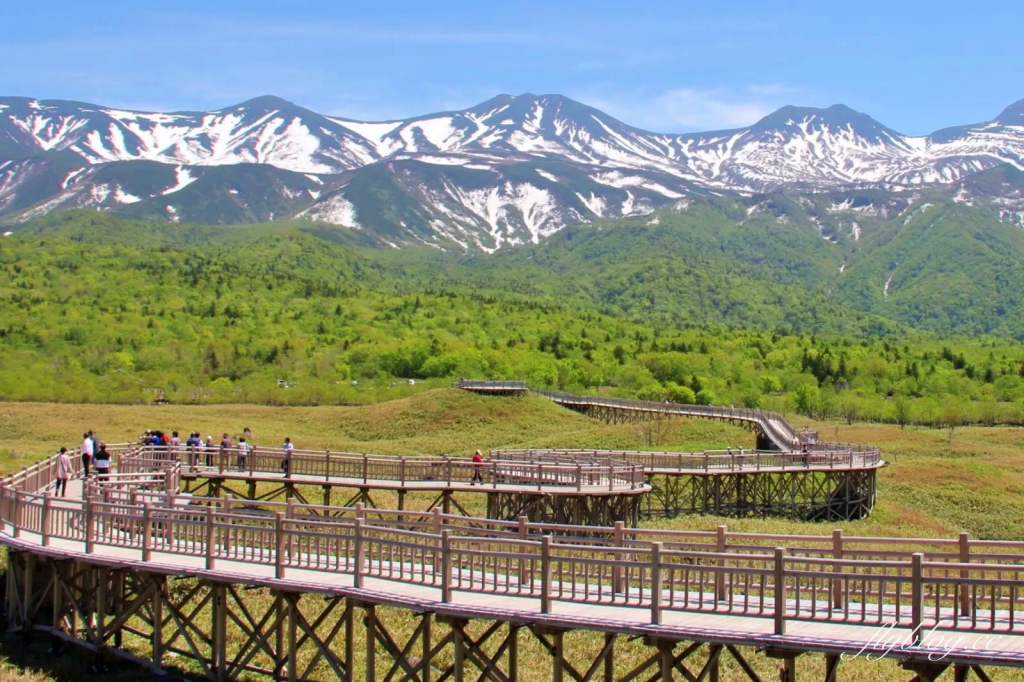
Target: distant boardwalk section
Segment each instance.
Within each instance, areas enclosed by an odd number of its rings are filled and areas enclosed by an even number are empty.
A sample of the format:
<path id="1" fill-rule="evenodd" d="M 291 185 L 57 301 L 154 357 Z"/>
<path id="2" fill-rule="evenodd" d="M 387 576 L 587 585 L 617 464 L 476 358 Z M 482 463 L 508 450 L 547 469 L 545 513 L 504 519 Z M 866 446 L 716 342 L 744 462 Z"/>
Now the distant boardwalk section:
<path id="1" fill-rule="evenodd" d="M 527 388 L 524 381 L 459 381 L 457 387 L 482 394 L 511 395 L 531 391 L 561 406 L 610 422 L 661 419 L 675 416 L 733 422 L 757 433 L 757 448 L 751 451 L 707 451 L 696 453 L 641 452 L 576 449 L 549 450 L 493 450 L 490 455 L 495 459 L 556 462 L 579 461 L 597 462 L 618 461 L 642 465 L 651 492 L 645 495 L 641 512 L 645 516 L 670 516 L 687 513 L 742 517 L 778 516 L 802 520 L 828 521 L 861 519 L 871 513 L 877 496 L 877 470 L 885 465 L 878 447 L 844 443 L 819 442 L 814 431 L 798 431 L 779 413 L 730 407 L 694 405 L 587 396 Z"/>

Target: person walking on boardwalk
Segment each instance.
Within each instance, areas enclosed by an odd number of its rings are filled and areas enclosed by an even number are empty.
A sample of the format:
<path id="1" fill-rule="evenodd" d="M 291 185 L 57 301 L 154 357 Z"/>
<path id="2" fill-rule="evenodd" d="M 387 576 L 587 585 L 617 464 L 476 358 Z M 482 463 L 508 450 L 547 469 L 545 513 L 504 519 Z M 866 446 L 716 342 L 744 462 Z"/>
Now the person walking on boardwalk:
<path id="1" fill-rule="evenodd" d="M 198 432 L 192 431 L 186 443 L 188 454 L 188 465 L 194 470 L 199 464 L 199 456 L 198 452 L 201 445 L 201 441 Z"/>
<path id="2" fill-rule="evenodd" d="M 291 463 L 292 453 L 294 449 L 294 446 L 289 437 L 284 438 L 283 451 L 282 469 L 287 479 L 291 477 Z"/>
<path id="3" fill-rule="evenodd" d="M 55 493 L 61 497 L 65 497 L 67 484 L 71 474 L 71 461 L 67 453 L 67 447 L 61 447 L 56 459 L 55 486 Z"/>
<path id="4" fill-rule="evenodd" d="M 212 435 L 208 435 L 206 439 L 204 447 L 205 457 L 205 462 L 207 467 L 213 467 L 213 457 L 215 449 Z"/>
<path id="5" fill-rule="evenodd" d="M 81 448 L 82 474 L 83 479 L 87 477 L 89 473 L 89 469 L 95 452 L 92 437 L 92 431 L 83 434 L 83 440 Z"/>
<path id="6" fill-rule="evenodd" d="M 249 452 L 249 446 L 244 437 L 239 439 L 237 444 L 238 460 L 238 467 L 240 471 L 244 471 L 246 469 L 247 459 Z"/>
<path id="7" fill-rule="evenodd" d="M 98 479 L 101 481 L 105 481 L 109 475 L 110 471 L 110 456 L 105 443 L 100 443 L 99 449 L 95 456 L 95 467 Z"/>
<path id="8" fill-rule="evenodd" d="M 218 452 L 219 456 L 219 462 L 218 466 L 222 466 L 224 467 L 229 466 L 227 456 L 233 448 L 231 439 L 228 433 L 224 433 L 220 443 L 220 447 Z"/>
<path id="9" fill-rule="evenodd" d="M 484 463 L 484 459 L 480 450 L 477 450 L 472 458 L 472 463 L 473 473 L 470 485 L 474 485 L 478 482 L 484 486 L 484 482 L 481 471 Z"/>

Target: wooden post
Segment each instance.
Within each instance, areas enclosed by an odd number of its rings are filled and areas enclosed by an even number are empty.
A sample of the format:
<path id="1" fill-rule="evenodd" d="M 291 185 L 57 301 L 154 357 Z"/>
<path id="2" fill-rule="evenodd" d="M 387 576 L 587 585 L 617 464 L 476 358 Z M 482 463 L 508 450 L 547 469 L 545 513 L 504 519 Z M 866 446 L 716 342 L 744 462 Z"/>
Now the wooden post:
<path id="1" fill-rule="evenodd" d="M 959 588 L 960 612 L 960 616 L 970 616 L 972 611 L 971 604 L 970 590 L 968 585 L 964 583 Z M 970 540 L 969 533 L 965 532 L 961 532 L 959 536 L 959 563 L 966 564 L 970 563 Z M 960 574 L 960 578 L 965 581 L 969 579 L 970 575 L 969 569 L 961 569 Z"/>
<path id="2" fill-rule="evenodd" d="M 551 535 L 544 535 L 541 541 L 541 613 L 546 614 L 551 613 L 551 606 L 552 598 L 551 594 L 552 584 Z"/>
<path id="3" fill-rule="evenodd" d="M 518 562 L 518 584 L 521 589 L 529 581 L 532 589 L 532 578 L 528 581 L 526 575 L 527 574 L 526 565 L 527 559 L 525 558 L 526 546 L 517 549 L 521 556 Z M 526 516 L 520 515 L 518 518 L 518 539 L 526 542 L 529 538 L 529 522 Z"/>
<path id="4" fill-rule="evenodd" d="M 346 669 L 350 682 L 354 682 L 354 674 L 353 670 L 354 664 L 355 636 L 355 608 L 351 600 L 346 599 L 343 617 L 345 622 L 345 628 L 344 651 Z"/>
<path id="5" fill-rule="evenodd" d="M 20 538 L 21 534 L 23 506 L 21 498 L 21 492 L 14 488 L 12 488 L 13 510 L 12 516 L 13 534 L 14 538 Z"/>
<path id="6" fill-rule="evenodd" d="M 434 507 L 432 511 L 432 529 L 434 534 L 440 534 L 442 530 L 444 521 L 443 520 L 441 508 Z"/>
<path id="7" fill-rule="evenodd" d="M 625 593 L 625 581 L 624 568 L 615 564 L 612 571 L 613 591 L 616 593 Z M 613 532 L 614 546 L 619 547 L 624 547 L 625 535 L 624 522 L 620 520 L 615 522 Z M 624 560 L 624 553 L 618 552 L 614 554 L 616 562 Z"/>
<path id="8" fill-rule="evenodd" d="M 659 542 L 652 542 L 651 584 L 651 625 L 661 625 L 662 621 L 662 616 L 661 607 L 663 587 L 663 579 L 661 557 L 663 543 Z"/>
<path id="9" fill-rule="evenodd" d="M 275 578 L 282 581 L 285 577 L 286 567 L 285 544 L 286 540 L 285 517 L 280 511 L 275 514 L 275 538 L 276 542 L 275 555 Z"/>
<path id="10" fill-rule="evenodd" d="M 582 464 L 577 463 L 576 470 L 576 489 L 578 492 L 582 492 Z"/>
<path id="11" fill-rule="evenodd" d="M 151 561 L 152 555 L 152 519 L 151 515 L 152 511 L 151 504 L 147 501 L 143 506 L 143 526 L 142 549 L 142 560 L 145 562 Z"/>
<path id="12" fill-rule="evenodd" d="M 87 554 L 93 554 L 95 550 L 95 521 L 94 504 L 91 498 L 84 501 L 85 509 L 85 541 Z"/>
<path id="13" fill-rule="evenodd" d="M 375 656 L 376 652 L 375 648 L 377 636 L 377 622 L 375 608 L 372 604 L 364 607 L 366 618 L 366 643 L 365 666 L 365 678 L 366 682 L 376 682 L 375 667 Z"/>
<path id="14" fill-rule="evenodd" d="M 538 462 L 537 467 L 537 490 L 540 491 L 542 490 L 543 478 L 543 464 Z"/>
<path id="15" fill-rule="evenodd" d="M 450 530 L 445 528 L 441 533 L 442 573 L 442 583 L 441 588 L 442 594 L 441 603 L 449 603 L 451 600 L 451 596 L 453 572 Z"/>
<path id="16" fill-rule="evenodd" d="M 725 568 L 727 564 L 727 560 L 723 557 L 718 560 L 719 571 L 717 571 L 715 583 L 715 597 L 716 601 L 725 601 L 728 597 L 726 590 L 726 581 Z M 716 552 L 722 554 L 726 553 L 727 549 L 727 525 L 720 525 L 717 527 L 716 542 Z"/>
<path id="17" fill-rule="evenodd" d="M 161 666 L 164 653 L 163 630 L 164 619 L 163 612 L 163 598 L 165 577 L 151 574 L 150 579 L 154 584 L 153 592 L 150 605 L 153 624 L 151 636 L 153 662 Z"/>
<path id="18" fill-rule="evenodd" d="M 325 480 L 329 480 L 331 472 L 331 452 L 328 450 L 325 455 Z M 291 474 L 291 470 L 292 466 L 289 462 L 289 477 Z"/>
<path id="19" fill-rule="evenodd" d="M 843 580 L 840 578 L 833 578 L 831 589 L 832 595 L 832 610 L 841 610 L 844 608 L 843 589 Z M 834 529 L 832 541 L 833 547 L 833 559 L 838 561 L 844 559 L 844 538 L 842 529 Z M 838 565 L 833 565 L 833 573 L 842 575 L 842 567 Z"/>
<path id="20" fill-rule="evenodd" d="M 46 547 L 50 545 L 51 527 L 51 512 L 52 496 L 50 491 L 46 491 L 43 496 L 41 512 L 41 546 Z"/>
<path id="21" fill-rule="evenodd" d="M 108 601 L 108 583 L 110 579 L 110 569 L 103 567 L 92 569 L 97 573 L 96 610 L 95 616 L 96 620 L 95 630 L 96 638 L 96 656 L 101 668 L 103 663 L 104 651 L 106 647 L 106 620 L 109 608 Z"/>
<path id="22" fill-rule="evenodd" d="M 465 656 L 464 627 L 464 623 L 460 622 L 451 622 L 451 628 L 453 640 L 454 658 L 454 663 L 453 678 L 454 682 L 464 682 L 464 660 Z"/>
<path id="23" fill-rule="evenodd" d="M 552 634 L 553 646 L 552 657 L 553 655 L 553 682 L 563 682 L 565 662 L 564 659 L 564 634 L 560 629 Z"/>
<path id="24" fill-rule="evenodd" d="M 606 651 L 603 663 L 603 682 L 615 682 L 614 669 L 614 646 L 617 635 L 614 633 L 606 633 L 604 638 Z"/>
<path id="25" fill-rule="evenodd" d="M 422 615 L 423 620 L 422 635 L 421 682 L 430 682 L 432 659 L 431 655 L 432 649 L 432 614 L 428 612 Z M 515 654 L 514 650 L 510 649 L 510 666 Z"/>
<path id="26" fill-rule="evenodd" d="M 919 552 L 913 554 L 911 559 L 912 579 L 911 587 L 912 613 L 912 641 L 914 646 L 920 646 L 923 636 L 922 632 L 924 609 L 924 575 L 923 568 L 924 554 Z"/>
<path id="27" fill-rule="evenodd" d="M 362 588 L 364 583 L 364 569 L 363 564 L 365 559 L 364 534 L 363 526 L 364 520 L 361 518 L 356 518 L 354 522 L 354 587 L 358 588 Z"/>
<path id="28" fill-rule="evenodd" d="M 287 667 L 288 671 L 288 682 L 296 682 L 298 678 L 298 654 L 297 637 L 299 628 L 298 623 L 298 604 L 301 594 L 288 594 L 284 601 L 288 614 L 287 637 L 288 635 L 288 663 Z"/>
<path id="29" fill-rule="evenodd" d="M 785 635 L 786 625 L 786 601 L 785 570 L 785 559 L 786 549 L 781 547 L 776 547 L 774 553 L 774 600 L 775 604 L 774 613 L 774 634 L 780 636 Z"/>
<path id="30" fill-rule="evenodd" d="M 214 570 L 216 565 L 216 540 L 215 511 L 213 505 L 207 506 L 206 521 L 206 570 Z"/>
<path id="31" fill-rule="evenodd" d="M 215 682 L 226 682 L 227 646 L 227 623 L 226 586 L 215 583 L 212 587 L 212 599 L 213 603 L 211 616 L 212 620 L 211 657 L 214 668 Z"/>
<path id="32" fill-rule="evenodd" d="M 674 677 L 673 673 L 674 665 L 674 643 L 662 640 L 657 640 L 657 647 L 659 654 L 659 678 L 660 682 L 673 682 Z"/>

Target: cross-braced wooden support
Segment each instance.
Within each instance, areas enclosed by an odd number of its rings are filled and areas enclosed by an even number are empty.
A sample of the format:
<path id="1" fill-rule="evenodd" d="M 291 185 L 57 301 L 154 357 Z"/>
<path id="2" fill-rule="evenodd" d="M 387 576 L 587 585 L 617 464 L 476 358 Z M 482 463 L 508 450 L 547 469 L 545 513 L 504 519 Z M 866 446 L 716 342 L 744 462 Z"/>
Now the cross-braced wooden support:
<path id="1" fill-rule="evenodd" d="M 161 668 L 171 655 L 194 661 L 201 673 L 212 682 L 229 682 L 255 674 L 292 682 L 380 682 L 518 682 L 524 665 L 522 637 L 533 637 L 547 655 L 552 682 L 718 682 L 728 657 L 733 672 L 752 682 L 763 681 L 745 653 L 732 644 L 710 641 L 684 641 L 654 637 L 643 640 L 647 650 L 636 665 L 616 664 L 616 648 L 630 636 L 613 632 L 587 634 L 509 619 L 477 620 L 399 608 L 385 608 L 373 602 L 336 595 L 250 587 L 240 583 L 196 579 L 69 560 L 58 560 L 25 552 L 9 552 L 6 599 L 9 630 L 51 634 L 56 655 L 70 642 L 92 653 L 96 670 L 102 670 L 108 657 L 116 656 L 153 668 Z M 982 666 L 943 662 L 905 661 L 903 665 L 917 682 L 990 680 Z M 768 648 L 766 655 L 779 660 L 779 680 L 797 682 L 797 658 L 807 652 Z M 837 682 L 840 657 L 830 653 L 810 679 Z M 577 636 L 603 638 L 581 649 L 566 644 Z M 525 661 L 537 679 L 537 659 Z"/>
<path id="2" fill-rule="evenodd" d="M 625 495 L 594 497 L 585 495 L 557 496 L 537 494 L 507 493 L 497 492 L 488 492 L 488 517 L 493 519 L 514 520 L 524 516 L 532 522 L 608 527 L 620 521 L 631 527 L 638 526 L 642 499 L 640 495 Z"/>
<path id="3" fill-rule="evenodd" d="M 694 513 L 721 516 L 746 517 L 785 517 L 804 520 L 823 521 L 854 520 L 866 517 L 873 508 L 876 494 L 876 470 L 798 470 L 782 472 L 753 472 L 722 474 L 648 475 L 647 480 L 653 491 L 644 497 L 642 512 L 645 516 L 671 516 Z"/>

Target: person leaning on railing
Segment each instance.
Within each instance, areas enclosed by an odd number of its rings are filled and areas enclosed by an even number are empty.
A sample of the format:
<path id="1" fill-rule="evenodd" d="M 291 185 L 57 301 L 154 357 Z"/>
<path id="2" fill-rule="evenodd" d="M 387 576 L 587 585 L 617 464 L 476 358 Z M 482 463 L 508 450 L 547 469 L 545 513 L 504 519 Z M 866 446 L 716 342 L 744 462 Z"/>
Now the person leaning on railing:
<path id="1" fill-rule="evenodd" d="M 289 437 L 286 437 L 282 447 L 283 451 L 282 468 L 286 478 L 291 478 L 291 460 L 294 447 Z"/>

